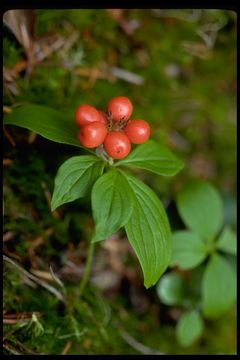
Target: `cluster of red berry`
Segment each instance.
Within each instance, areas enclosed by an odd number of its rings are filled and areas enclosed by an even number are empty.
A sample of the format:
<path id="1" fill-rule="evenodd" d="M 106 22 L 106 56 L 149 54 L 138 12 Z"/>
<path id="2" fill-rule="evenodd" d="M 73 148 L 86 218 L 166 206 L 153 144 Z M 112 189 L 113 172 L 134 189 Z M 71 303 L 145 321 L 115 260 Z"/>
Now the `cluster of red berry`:
<path id="1" fill-rule="evenodd" d="M 106 113 L 90 105 L 81 105 L 76 109 L 75 118 L 78 128 L 79 126 L 78 137 L 80 144 L 88 148 L 95 148 L 102 144 L 105 151 L 108 155 L 114 159 L 121 159 L 127 156 L 131 149 L 131 143 L 136 144 L 140 144 L 148 140 L 150 136 L 150 125 L 144 120 L 129 120 L 132 114 L 133 108 L 131 101 L 126 97 L 115 97 L 110 100 L 108 104 Z"/>

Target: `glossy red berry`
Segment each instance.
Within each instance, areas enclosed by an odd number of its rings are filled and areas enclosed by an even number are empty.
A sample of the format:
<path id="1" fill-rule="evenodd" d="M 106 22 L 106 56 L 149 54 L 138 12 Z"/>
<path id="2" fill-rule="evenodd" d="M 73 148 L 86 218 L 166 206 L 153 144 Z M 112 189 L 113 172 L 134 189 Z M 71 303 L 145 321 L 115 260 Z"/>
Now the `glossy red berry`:
<path id="1" fill-rule="evenodd" d="M 108 155 L 115 159 L 121 159 L 127 156 L 129 153 L 131 149 L 131 145 L 129 140 L 127 136 L 123 133 L 118 131 L 113 131 L 109 133 L 108 134 L 104 141 L 104 148 Z"/>
<path id="2" fill-rule="evenodd" d="M 86 125 L 93 122 L 99 121 L 99 114 L 98 110 L 94 107 L 90 105 L 84 104 L 85 105 L 80 105 L 77 109 L 75 113 L 75 117 L 76 123 L 79 127 L 82 126 Z"/>
<path id="3" fill-rule="evenodd" d="M 126 97 L 120 96 L 121 97 L 117 97 L 113 98 L 109 101 L 107 109 L 111 113 L 113 121 L 117 122 L 121 120 L 128 120 L 132 114 L 133 108 L 131 101 Z"/>
<path id="4" fill-rule="evenodd" d="M 88 148 L 93 148 L 97 147 L 103 143 L 105 138 L 107 134 L 107 129 L 105 125 L 98 121 L 99 122 L 92 122 L 88 124 L 81 127 L 78 132 L 78 139 L 80 143 L 84 146 Z"/>
<path id="5" fill-rule="evenodd" d="M 148 123 L 146 121 L 142 120 L 130 120 L 124 129 L 124 133 L 126 134 L 129 139 L 131 143 L 136 144 L 140 144 L 148 140 L 150 136 L 150 127 Z"/>
<path id="6" fill-rule="evenodd" d="M 102 111 L 103 110 L 98 110 L 99 114 L 99 118 L 98 122 L 99 121 L 107 126 L 108 122 L 107 118 L 107 114 Z"/>

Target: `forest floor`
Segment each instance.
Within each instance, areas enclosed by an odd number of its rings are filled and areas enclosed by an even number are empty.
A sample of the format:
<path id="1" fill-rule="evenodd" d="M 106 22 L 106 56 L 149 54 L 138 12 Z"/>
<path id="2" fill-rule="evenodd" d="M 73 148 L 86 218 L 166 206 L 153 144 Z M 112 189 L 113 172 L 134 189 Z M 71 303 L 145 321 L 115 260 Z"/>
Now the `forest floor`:
<path id="1" fill-rule="evenodd" d="M 236 154 L 236 14 L 230 11 L 216 10 L 43 10 L 19 12 L 14 20 L 4 22 L 3 35 L 4 90 L 3 98 L 4 114 L 24 103 L 42 104 L 67 112 L 86 102 L 104 110 L 109 99 L 115 95 L 125 95 L 133 100 L 136 118 L 143 118 L 151 123 L 153 138 L 171 148 L 187 165 L 177 177 L 169 179 L 147 175 L 141 171 L 137 174 L 151 186 L 165 204 L 173 228 L 178 225 L 174 197 L 180 185 L 192 178 L 208 179 L 218 188 L 224 200 L 226 222 L 236 228 L 236 178 L 235 174 Z M 164 306 L 160 301 L 154 286 L 147 291 L 143 285 L 141 269 L 123 230 L 96 245 L 90 280 L 81 297 L 77 296 L 86 261 L 93 222 L 89 198 L 80 199 L 51 212 L 50 203 L 56 172 L 61 163 L 71 156 L 81 154 L 82 150 L 54 143 L 24 129 L 5 125 L 3 166 L 4 220 L 3 249 L 4 257 L 3 292 L 4 354 L 200 354 L 234 354 L 236 350 L 236 316 L 234 308 L 218 320 L 207 322 L 203 337 L 189 348 L 182 348 L 176 341 L 175 326 L 182 309 Z M 30 61 L 32 55 L 28 46 L 28 40 L 36 45 L 35 62 Z M 19 31 L 18 22 L 25 23 L 26 36 Z"/>

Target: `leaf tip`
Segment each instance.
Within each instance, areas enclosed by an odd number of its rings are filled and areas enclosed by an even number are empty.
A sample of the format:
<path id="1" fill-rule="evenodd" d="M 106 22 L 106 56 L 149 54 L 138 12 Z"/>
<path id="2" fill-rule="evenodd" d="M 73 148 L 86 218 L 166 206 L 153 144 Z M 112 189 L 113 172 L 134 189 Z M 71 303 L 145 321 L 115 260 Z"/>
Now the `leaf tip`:
<path id="1" fill-rule="evenodd" d="M 158 282 L 156 281 L 148 281 L 144 280 L 144 286 L 147 290 L 148 289 L 153 286 Z"/>

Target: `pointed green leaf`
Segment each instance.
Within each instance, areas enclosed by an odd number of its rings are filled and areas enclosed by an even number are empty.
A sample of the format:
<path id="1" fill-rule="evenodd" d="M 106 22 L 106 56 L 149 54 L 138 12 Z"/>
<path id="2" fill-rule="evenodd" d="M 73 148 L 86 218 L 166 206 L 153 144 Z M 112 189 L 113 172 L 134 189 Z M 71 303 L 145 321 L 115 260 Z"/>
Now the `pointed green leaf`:
<path id="1" fill-rule="evenodd" d="M 125 226 L 128 238 L 138 258 L 142 268 L 144 276 L 144 284 L 146 288 L 148 288 L 156 283 L 169 264 L 172 249 L 170 228 L 167 216 L 164 208 L 160 200 L 154 192 L 146 185 L 131 175 L 124 173 L 134 193 L 134 209 L 128 222 Z"/>
<path id="2" fill-rule="evenodd" d="M 184 289 L 183 282 L 183 281 L 180 275 L 176 273 L 172 272 L 164 275 L 162 277 L 158 283 L 156 289 L 157 293 L 159 297 L 162 302 L 163 303 L 170 306 L 177 305 L 181 304 L 184 298 L 183 289 Z"/>
<path id="3" fill-rule="evenodd" d="M 186 186 L 182 191 L 178 193 L 177 198 L 177 207 L 180 214 L 182 218 L 186 225 L 192 230 L 197 233 L 205 239 L 209 241 L 213 241 L 219 230 L 222 224 L 223 218 L 223 207 L 221 199 L 217 190 L 213 186 L 206 182 L 202 181 L 193 181 Z"/>
<path id="4" fill-rule="evenodd" d="M 234 271 L 228 262 L 221 255 L 213 254 L 208 263 L 203 276 L 202 285 L 202 300 L 203 312 L 206 317 L 211 318 L 215 318 L 221 315 L 229 309 L 234 303 L 236 299 L 236 277 Z"/>
<path id="5" fill-rule="evenodd" d="M 194 310 L 192 310 L 182 315 L 182 316 L 178 322 L 176 328 L 176 333 L 179 344 L 183 347 L 188 347 L 191 345 L 202 335 L 204 326 L 203 320 L 198 312 Z"/>
<path id="6" fill-rule="evenodd" d="M 206 246 L 205 244 L 199 235 L 190 231 L 175 231 L 172 236 L 173 242 L 173 248 L 172 253 L 171 266 L 178 266 L 182 269 L 186 270 L 187 269 L 191 269 L 195 267 L 201 263 L 205 259 L 207 255 Z"/>
<path id="7" fill-rule="evenodd" d="M 76 146 L 81 147 L 77 139 L 77 127 L 75 123 L 74 118 L 70 118 L 69 115 L 66 115 L 56 110 L 46 106 L 32 104 L 30 105 L 24 105 L 15 109 L 12 113 L 9 114 L 4 117 L 4 125 L 13 125 L 25 128 L 34 132 L 40 135 L 49 140 L 57 142 Z"/>
<path id="8" fill-rule="evenodd" d="M 96 226 L 95 236 L 92 241 L 103 240 L 117 231 L 126 224 L 132 214 L 134 201 L 132 190 L 124 176 L 117 170 L 113 169 L 100 177 L 93 186 L 92 193 L 92 203 L 93 215 Z"/>
<path id="9" fill-rule="evenodd" d="M 96 180 L 102 173 L 104 166 L 103 161 L 95 156 L 89 155 L 84 156 L 76 156 L 69 159 L 62 164 L 59 169 L 55 178 L 55 185 L 53 194 L 51 204 L 52 211 L 61 205 L 75 200 L 79 198 L 84 197 L 91 189 L 93 185 Z"/>
<path id="10" fill-rule="evenodd" d="M 127 166 L 141 168 L 152 172 L 161 175 L 168 176 L 172 176 L 178 173 L 183 167 L 183 163 L 168 149 L 162 145 L 157 143 L 152 140 L 150 140 L 138 146 L 124 159 L 117 162 L 116 166 L 125 165 Z"/>
<path id="11" fill-rule="evenodd" d="M 217 248 L 227 253 L 229 253 L 233 255 L 236 255 L 237 251 L 237 242 L 236 233 L 233 231 L 228 227 L 226 227 L 221 234 L 217 242 Z"/>

